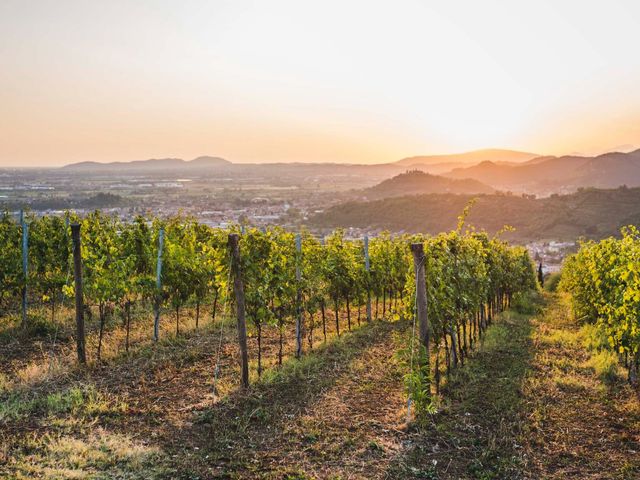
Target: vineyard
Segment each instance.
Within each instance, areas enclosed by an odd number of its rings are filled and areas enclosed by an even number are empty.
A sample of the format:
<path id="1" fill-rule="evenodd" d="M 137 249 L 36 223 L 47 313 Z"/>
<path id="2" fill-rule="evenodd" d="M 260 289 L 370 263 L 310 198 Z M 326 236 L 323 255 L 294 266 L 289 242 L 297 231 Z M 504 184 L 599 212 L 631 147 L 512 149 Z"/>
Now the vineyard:
<path id="1" fill-rule="evenodd" d="M 6 213 L 0 220 L 0 340 L 4 354 L 0 369 L 0 472 L 11 478 L 71 478 L 93 471 L 89 478 L 307 478 L 512 478 L 520 454 L 513 445 L 536 441 L 494 437 L 496 428 L 522 432 L 522 395 L 534 404 L 545 397 L 545 385 L 529 383 L 525 373 L 533 353 L 530 315 L 540 311 L 541 291 L 527 251 L 465 225 L 465 211 L 456 230 L 435 236 L 382 234 L 371 238 L 349 238 L 341 229 L 319 239 L 308 231 L 290 232 L 280 228 L 212 228 L 187 217 L 139 217 L 128 223 L 98 211 L 82 217 L 74 215 L 17 218 Z M 608 335 L 610 346 L 629 366 L 637 356 L 633 325 L 625 325 L 621 310 L 607 321 L 601 313 L 616 292 L 615 269 L 602 266 L 603 247 L 615 252 L 621 276 L 633 260 L 634 230 L 620 240 L 587 245 L 568 262 L 560 285 L 572 294 L 577 315 L 593 322 Z M 593 304 L 590 280 L 598 273 L 612 283 Z M 451 457 L 445 444 L 473 453 Z M 531 466 L 535 456 L 527 449 Z"/>
<path id="2" fill-rule="evenodd" d="M 570 293 L 575 316 L 580 321 L 594 326 L 593 347 L 598 350 L 606 350 L 617 356 L 627 369 L 629 381 L 634 385 L 638 385 L 638 370 L 640 366 L 640 278 L 640 235 L 636 227 L 630 226 L 622 230 L 622 239 L 609 238 L 598 242 L 587 242 L 582 244 L 579 252 L 568 259 L 564 266 L 560 287 Z"/>
<path id="3" fill-rule="evenodd" d="M 327 342 L 327 324 L 332 321 L 337 337 L 357 323 L 374 318 L 412 318 L 415 314 L 415 273 L 409 245 L 422 242 L 427 253 L 424 257 L 430 339 L 435 349 L 435 389 L 439 389 L 441 357 L 448 371 L 463 361 L 495 313 L 508 307 L 514 295 L 535 288 L 534 271 L 526 251 L 474 232 L 462 233 L 462 220 L 458 231 L 433 237 L 383 235 L 370 240 L 347 240 L 340 229 L 320 241 L 308 233 L 294 234 L 275 227 L 267 230 L 249 229 L 241 235 L 236 276 L 243 286 L 243 309 L 256 338 L 258 378 L 263 373 L 262 336 L 264 329 L 276 329 L 279 337 L 277 364 L 282 365 L 285 332 L 293 329 L 296 340 L 295 357 L 301 357 L 306 342 L 311 349 L 318 335 Z M 97 211 L 81 219 L 70 214 L 65 217 L 26 217 L 17 222 L 5 213 L 1 221 L 0 243 L 5 246 L 0 253 L 1 313 L 21 311 L 21 329 L 29 330 L 31 322 L 57 325 L 57 310 L 73 297 L 72 223 L 82 234 L 82 308 L 89 321 L 89 332 L 97 331 L 97 344 L 90 354 L 93 361 L 101 362 L 103 339 L 118 318 L 125 327 L 124 351 L 129 351 L 132 311 L 154 310 L 155 322 L 148 332 L 153 341 L 159 340 L 159 324 L 172 316 L 176 335 L 180 335 L 182 310 L 194 309 L 196 329 L 204 316 L 212 320 L 228 314 L 228 306 L 236 304 L 232 283 L 232 253 L 229 247 L 229 234 L 241 231 L 214 229 L 186 218 L 150 219 L 140 217 L 128 225 Z M 79 362 L 86 363 L 85 338 L 77 338 Z M 340 312 L 346 313 L 346 325 L 341 325 Z M 39 318 L 46 309 L 49 319 Z M 84 326 L 76 335 L 84 337 Z M 431 372 L 423 372 L 425 378 L 431 378 Z"/>

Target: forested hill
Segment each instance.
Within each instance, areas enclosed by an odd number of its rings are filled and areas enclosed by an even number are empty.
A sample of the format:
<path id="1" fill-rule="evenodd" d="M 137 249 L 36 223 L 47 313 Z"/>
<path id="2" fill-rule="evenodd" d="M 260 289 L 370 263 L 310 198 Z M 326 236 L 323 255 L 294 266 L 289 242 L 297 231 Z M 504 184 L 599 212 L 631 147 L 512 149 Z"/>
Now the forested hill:
<path id="1" fill-rule="evenodd" d="M 521 241 L 544 239 L 574 240 L 579 237 L 600 238 L 618 234 L 621 226 L 631 224 L 640 225 L 640 188 L 622 188 L 615 189 L 583 189 L 571 195 L 555 195 L 543 199 L 503 194 L 477 195 L 433 194 L 407 196 L 364 202 L 350 202 L 334 206 L 312 217 L 310 221 L 316 228 L 355 227 L 397 231 L 437 233 L 455 228 L 458 216 L 470 199 L 477 198 L 468 218 L 468 223 L 494 234 L 506 225 L 514 226 L 515 231 L 504 234 L 505 239 Z"/>
<path id="2" fill-rule="evenodd" d="M 377 185 L 364 190 L 364 194 L 369 199 L 376 199 L 399 196 L 429 193 L 464 193 L 468 194 L 489 193 L 494 192 L 493 188 L 474 179 L 452 179 L 441 176 L 429 174 L 419 170 L 412 170 L 389 179 L 385 180 Z"/>

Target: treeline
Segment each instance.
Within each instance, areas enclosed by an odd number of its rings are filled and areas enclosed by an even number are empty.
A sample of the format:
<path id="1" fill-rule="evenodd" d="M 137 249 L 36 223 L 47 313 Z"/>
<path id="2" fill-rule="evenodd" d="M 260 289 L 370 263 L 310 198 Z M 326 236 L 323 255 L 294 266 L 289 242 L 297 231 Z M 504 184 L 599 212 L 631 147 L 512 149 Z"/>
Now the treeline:
<path id="1" fill-rule="evenodd" d="M 119 195 L 106 192 L 100 192 L 87 197 L 78 195 L 66 197 L 49 196 L 43 197 L 35 197 L 26 201 L 29 208 L 36 211 L 55 210 L 62 210 L 83 209 L 87 210 L 120 207 L 128 206 L 130 202 L 125 198 Z M 25 204 L 25 200 L 5 200 L 0 201 L 0 209 L 13 210 L 20 210 Z"/>
<path id="2" fill-rule="evenodd" d="M 257 340 L 257 374 L 263 373 L 262 340 L 264 329 L 275 329 L 279 337 L 277 364 L 283 361 L 283 337 L 287 330 L 296 332 L 298 354 L 302 353 L 304 337 L 311 349 L 315 338 L 326 340 L 329 327 L 338 335 L 364 320 L 413 318 L 415 303 L 415 274 L 410 245 L 418 242 L 424 245 L 425 286 L 428 300 L 428 319 L 436 365 L 427 372 L 418 370 L 407 378 L 417 402 L 431 391 L 432 381 L 439 390 L 441 373 L 462 364 L 496 313 L 509 306 L 514 295 L 536 287 L 534 268 L 526 250 L 474 231 L 462 232 L 463 222 L 452 232 L 435 236 L 382 234 L 376 238 L 349 240 L 340 229 L 319 240 L 307 232 L 297 234 L 278 228 L 241 230 L 212 228 L 182 216 L 167 219 L 139 217 L 128 224 L 98 211 L 81 218 L 69 213 L 64 217 L 25 217 L 23 225 L 6 213 L 0 220 L 0 309 L 6 312 L 19 310 L 22 298 L 28 306 L 44 305 L 54 322 L 58 305 L 74 296 L 70 225 L 79 223 L 82 243 L 83 297 L 88 319 L 98 317 L 96 360 L 100 360 L 103 335 L 114 318 L 120 318 L 126 331 L 127 350 L 132 309 L 136 304 L 158 314 L 172 312 L 176 334 L 180 334 L 180 316 L 185 306 L 193 309 L 196 327 L 204 314 L 214 320 L 233 303 L 231 257 L 228 246 L 230 233 L 240 234 L 240 266 L 246 316 Z M 27 269 L 22 263 L 25 232 L 28 242 Z M 27 314 L 24 327 L 28 328 L 33 315 Z"/>
<path id="3" fill-rule="evenodd" d="M 580 321 L 593 324 L 604 341 L 599 342 L 596 348 L 607 349 L 617 354 L 628 370 L 629 379 L 632 384 L 637 385 L 640 360 L 640 234 L 637 228 L 631 226 L 622 229 L 622 239 L 609 238 L 598 242 L 584 242 L 578 252 L 567 259 L 564 264 L 559 287 L 571 294 L 575 316 Z"/>

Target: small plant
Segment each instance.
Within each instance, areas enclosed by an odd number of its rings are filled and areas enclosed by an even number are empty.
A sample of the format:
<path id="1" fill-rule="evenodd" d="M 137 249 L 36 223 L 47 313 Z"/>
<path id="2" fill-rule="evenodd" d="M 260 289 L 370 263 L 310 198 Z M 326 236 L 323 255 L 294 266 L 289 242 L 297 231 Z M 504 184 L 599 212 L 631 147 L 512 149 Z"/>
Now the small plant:
<path id="1" fill-rule="evenodd" d="M 606 383 L 614 383 L 618 378 L 618 369 L 619 365 L 618 356 L 613 352 L 609 350 L 602 350 L 592 355 L 588 362 L 589 367 L 591 367 L 599 378 Z"/>
<path id="2" fill-rule="evenodd" d="M 404 378 L 405 389 L 409 397 L 411 404 L 415 410 L 415 418 L 418 423 L 422 423 L 426 418 L 428 414 L 432 414 L 436 412 L 436 407 L 431 390 L 431 376 L 429 363 L 425 362 L 426 351 L 422 345 L 417 355 L 415 356 L 413 364 L 413 370 L 406 374 Z"/>

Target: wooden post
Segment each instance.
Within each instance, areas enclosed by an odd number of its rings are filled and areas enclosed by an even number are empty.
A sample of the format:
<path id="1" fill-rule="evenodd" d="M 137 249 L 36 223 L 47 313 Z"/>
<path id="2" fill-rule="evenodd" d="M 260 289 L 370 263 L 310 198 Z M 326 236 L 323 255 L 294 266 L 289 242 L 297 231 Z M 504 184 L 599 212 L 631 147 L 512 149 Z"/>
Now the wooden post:
<path id="1" fill-rule="evenodd" d="M 364 250 L 365 264 L 365 268 L 367 279 L 367 295 L 366 312 L 366 316 L 367 322 L 370 322 L 372 318 L 371 298 L 370 271 L 369 243 L 369 238 L 365 234 L 364 241 Z"/>
<path id="2" fill-rule="evenodd" d="M 414 262 L 416 289 L 417 318 L 419 325 L 419 337 L 420 345 L 425 349 L 425 355 L 419 355 L 424 362 L 424 370 L 429 372 L 429 386 L 431 381 L 430 358 L 430 328 L 427 315 L 427 298 L 425 272 L 425 262 L 424 247 L 422 243 L 415 243 L 411 245 Z"/>
<path id="3" fill-rule="evenodd" d="M 162 290 L 162 266 L 163 258 L 164 236 L 164 229 L 160 227 L 158 241 L 158 250 L 156 270 L 156 298 L 154 308 L 154 340 L 156 343 L 159 339 L 160 313 Z"/>
<path id="4" fill-rule="evenodd" d="M 302 242 L 301 235 L 298 233 L 295 238 L 296 252 L 296 271 L 297 293 L 296 308 L 297 306 L 296 333 L 296 358 L 300 358 L 302 355 L 302 334 L 303 314 L 302 301 L 301 278 L 301 268 Z"/>
<path id="5" fill-rule="evenodd" d="M 85 338 L 84 317 L 83 289 L 82 280 L 82 265 L 81 248 L 80 225 L 74 222 L 71 226 L 73 249 L 74 275 L 75 289 L 76 328 L 77 344 L 77 355 L 79 364 L 86 364 Z"/>
<path id="6" fill-rule="evenodd" d="M 25 222 L 23 209 L 20 212 L 20 220 L 22 232 L 22 264 L 24 284 L 22 290 L 22 327 L 26 328 L 28 319 L 27 318 L 27 307 L 28 309 L 27 300 L 28 266 L 28 224 Z"/>
<path id="7" fill-rule="evenodd" d="M 236 303 L 237 317 L 237 327 L 239 344 L 241 356 L 241 383 L 244 388 L 249 387 L 249 370 L 248 363 L 247 338 L 245 312 L 245 302 L 243 282 L 242 277 L 241 262 L 239 246 L 239 234 L 229 234 L 228 239 L 228 243 L 231 254 L 231 267 L 234 279 L 234 291 Z"/>

